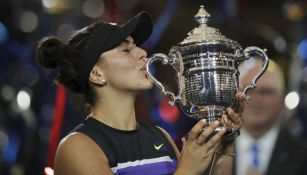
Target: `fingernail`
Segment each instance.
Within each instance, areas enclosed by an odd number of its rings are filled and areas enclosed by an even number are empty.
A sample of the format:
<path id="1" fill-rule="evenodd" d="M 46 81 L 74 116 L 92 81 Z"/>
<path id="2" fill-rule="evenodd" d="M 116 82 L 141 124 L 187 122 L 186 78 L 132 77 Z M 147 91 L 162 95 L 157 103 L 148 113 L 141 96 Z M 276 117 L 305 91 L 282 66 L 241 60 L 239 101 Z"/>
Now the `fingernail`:
<path id="1" fill-rule="evenodd" d="M 227 122 L 228 124 L 229 120 L 227 117 L 228 116 L 225 117 L 225 122 Z"/>
<path id="2" fill-rule="evenodd" d="M 201 121 L 205 124 L 206 124 L 206 119 L 202 119 Z"/>

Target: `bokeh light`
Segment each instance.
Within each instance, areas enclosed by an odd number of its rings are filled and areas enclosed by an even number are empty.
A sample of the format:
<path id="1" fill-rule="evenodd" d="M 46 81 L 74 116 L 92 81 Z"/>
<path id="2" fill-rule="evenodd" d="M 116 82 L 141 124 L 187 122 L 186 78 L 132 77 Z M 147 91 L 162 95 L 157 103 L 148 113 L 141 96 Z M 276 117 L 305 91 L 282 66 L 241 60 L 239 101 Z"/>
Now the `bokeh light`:
<path id="1" fill-rule="evenodd" d="M 7 101 L 12 101 L 15 95 L 15 93 L 13 87 L 12 87 L 9 85 L 3 85 L 1 89 L 1 94 L 2 98 L 6 100 Z"/>
<path id="2" fill-rule="evenodd" d="M 55 14 L 56 13 L 60 13 L 64 10 L 69 9 L 71 6 L 71 4 L 69 4 L 71 1 L 56 0 L 42 0 L 42 4 L 46 11 L 49 13 Z M 72 2 L 76 2 L 74 1 L 72 1 Z"/>
<path id="3" fill-rule="evenodd" d="M 71 35 L 75 30 L 75 29 L 71 24 L 65 23 L 61 25 L 60 25 L 57 30 L 57 32 L 56 32 L 58 37 L 64 41 L 67 41 Z"/>
<path id="4" fill-rule="evenodd" d="M 42 3 L 45 8 L 54 8 L 58 5 L 58 1 L 56 0 L 42 0 Z"/>
<path id="5" fill-rule="evenodd" d="M 49 167 L 45 167 L 45 169 L 44 170 L 46 175 L 54 175 L 54 170 L 53 169 Z"/>
<path id="6" fill-rule="evenodd" d="M 298 105 L 300 100 L 299 94 L 297 92 L 293 91 L 289 93 L 288 93 L 285 98 L 285 105 L 287 108 L 287 109 L 291 110 L 295 109 Z"/>
<path id="7" fill-rule="evenodd" d="M 286 51 L 287 47 L 287 42 L 283 39 L 285 38 L 280 37 L 276 37 L 274 41 L 274 48 L 281 53 L 284 53 Z"/>
<path id="8" fill-rule="evenodd" d="M 167 122 L 173 123 L 177 121 L 180 115 L 180 114 L 179 110 L 175 104 L 173 107 L 169 106 L 169 100 L 168 98 L 164 98 L 161 103 L 159 107 L 158 108 L 159 113 L 162 119 Z"/>
<path id="9" fill-rule="evenodd" d="M 93 18 L 97 18 L 101 16 L 103 14 L 105 6 L 103 2 L 104 1 L 98 0 L 86 0 L 83 5 L 82 8 L 83 13 L 87 16 Z"/>
<path id="10" fill-rule="evenodd" d="M 1 22 L 0 23 L 0 44 L 4 43 L 7 39 L 8 38 L 8 34 L 6 26 Z"/>
<path id="11" fill-rule="evenodd" d="M 30 108 L 31 102 L 31 98 L 30 94 L 26 91 L 24 90 L 20 90 L 17 95 L 17 103 L 19 108 L 23 110 L 28 110 Z"/>
<path id="12" fill-rule="evenodd" d="M 37 16 L 34 12 L 30 11 L 26 11 L 24 12 L 23 12 L 20 18 L 19 25 L 19 26 L 21 30 L 22 31 L 28 33 L 32 32 L 37 28 L 38 24 L 38 18 Z"/>
<path id="13" fill-rule="evenodd" d="M 307 39 L 305 39 L 301 41 L 298 46 L 298 54 L 300 58 L 306 60 L 307 58 Z"/>
<path id="14" fill-rule="evenodd" d="M 0 130 L 0 151 L 3 149 L 6 144 L 8 140 L 8 137 L 6 133 Z"/>

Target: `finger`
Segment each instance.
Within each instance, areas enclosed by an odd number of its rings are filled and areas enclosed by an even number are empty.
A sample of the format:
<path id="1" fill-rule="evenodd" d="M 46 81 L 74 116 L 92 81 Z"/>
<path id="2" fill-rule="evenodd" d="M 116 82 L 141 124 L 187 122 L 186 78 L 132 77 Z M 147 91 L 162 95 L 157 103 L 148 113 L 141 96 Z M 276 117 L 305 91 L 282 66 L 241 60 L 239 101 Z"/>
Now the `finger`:
<path id="1" fill-rule="evenodd" d="M 217 144 L 225 133 L 226 132 L 226 128 L 224 127 L 222 127 L 220 131 L 216 134 L 208 141 L 206 145 L 208 149 L 209 149 L 217 145 Z"/>
<path id="2" fill-rule="evenodd" d="M 204 143 L 207 139 L 210 134 L 218 127 L 220 123 L 219 121 L 215 121 L 214 123 L 209 126 L 205 128 L 204 129 L 201 133 L 197 139 L 197 143 L 200 144 Z"/>
<path id="3" fill-rule="evenodd" d="M 245 96 L 243 92 L 238 92 L 236 95 L 237 103 L 238 103 L 237 107 L 236 112 L 241 113 L 244 111 L 245 105 Z"/>
<path id="4" fill-rule="evenodd" d="M 244 102 L 245 101 L 245 97 L 244 93 L 240 91 L 241 92 L 236 93 L 236 98 L 238 102 Z"/>
<path id="5" fill-rule="evenodd" d="M 238 115 L 236 115 L 236 114 L 231 108 L 227 108 L 226 111 L 227 115 L 226 118 L 228 118 L 233 122 L 235 123 L 237 120 Z"/>
<path id="6" fill-rule="evenodd" d="M 198 138 L 198 137 L 202 131 L 202 130 L 206 123 L 206 120 L 204 119 L 200 120 L 190 131 L 188 136 L 188 140 L 191 140 L 192 141 Z"/>
<path id="7" fill-rule="evenodd" d="M 185 137 L 182 137 L 181 140 L 183 145 L 185 145 L 186 141 L 187 141 Z"/>
<path id="8" fill-rule="evenodd" d="M 232 127 L 241 128 L 243 123 L 240 114 L 236 113 L 232 110 L 230 109 L 229 113 L 230 113 L 228 116 L 231 120 L 233 122 L 229 123 Z"/>
<path id="9" fill-rule="evenodd" d="M 227 124 L 232 125 L 234 127 L 236 127 L 240 128 L 242 124 L 242 122 L 241 118 L 239 114 L 234 112 L 231 108 L 228 108 L 227 111 L 228 117 L 226 117 L 231 119 L 229 120 L 233 121 Z M 236 125 L 234 126 L 233 125 Z"/>
<path id="10" fill-rule="evenodd" d="M 225 126 L 231 126 L 233 121 L 232 120 L 228 115 L 228 111 L 226 110 L 227 111 L 223 114 L 222 115 L 221 117 L 223 122 L 222 124 Z"/>
<path id="11" fill-rule="evenodd" d="M 213 146 L 214 147 L 210 149 L 214 149 L 213 150 L 215 153 L 220 147 L 222 142 L 220 138 L 219 141 Z"/>
<path id="12" fill-rule="evenodd" d="M 213 155 L 214 153 L 218 148 L 219 144 L 216 144 L 214 147 L 206 151 L 205 156 L 204 154 L 204 159 L 205 159 L 209 156 Z M 205 150 L 205 149 L 204 148 L 204 150 Z"/>
<path id="13" fill-rule="evenodd" d="M 232 127 L 233 127 L 233 121 L 227 118 L 230 118 L 225 114 L 222 115 L 223 122 L 223 126 Z"/>
<path id="14" fill-rule="evenodd" d="M 244 88 L 242 84 L 240 85 L 239 86 L 239 92 L 243 92 L 244 90 Z"/>

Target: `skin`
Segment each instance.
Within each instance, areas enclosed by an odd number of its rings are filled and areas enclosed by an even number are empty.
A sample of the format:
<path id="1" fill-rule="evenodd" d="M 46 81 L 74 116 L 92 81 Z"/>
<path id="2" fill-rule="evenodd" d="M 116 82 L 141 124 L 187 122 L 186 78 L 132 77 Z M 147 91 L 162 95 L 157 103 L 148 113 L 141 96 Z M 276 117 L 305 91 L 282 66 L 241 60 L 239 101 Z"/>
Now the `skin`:
<path id="1" fill-rule="evenodd" d="M 249 93 L 252 99 L 250 103 L 246 104 L 245 109 L 242 115 L 243 123 L 244 123 L 243 127 L 254 139 L 258 139 L 275 126 L 279 121 L 279 114 L 283 111 L 284 105 L 284 87 L 283 76 L 281 70 L 276 63 L 270 62 L 269 67 L 262 77 L 258 80 L 256 88 Z M 256 60 L 252 68 L 247 71 L 247 73 L 240 77 L 240 82 L 244 85 L 250 84 L 251 80 L 260 69 L 261 63 L 259 59 L 254 59 Z"/>
<path id="2" fill-rule="evenodd" d="M 92 70 L 89 76 L 89 80 L 95 89 L 98 95 L 98 100 L 91 108 L 91 115 L 96 119 L 114 128 L 122 130 L 135 130 L 137 127 L 134 104 L 136 96 L 142 91 L 150 89 L 153 85 L 151 80 L 147 76 L 145 69 L 145 64 L 147 60 L 147 53 L 142 49 L 133 45 L 133 38 L 130 36 L 118 46 L 113 49 L 106 52 L 102 53 L 99 60 Z M 102 175 L 100 174 L 109 175 L 113 174 L 109 166 L 107 157 L 97 144 L 88 137 L 80 133 L 72 133 L 64 138 L 60 143 L 57 150 L 55 161 L 55 175 L 66 175 L 70 174 L 79 175 Z M 175 175 L 196 175 L 200 174 L 207 169 L 214 153 L 218 148 L 222 153 L 233 152 L 233 144 L 223 146 L 220 142 L 221 137 L 226 130 L 221 130 L 214 136 L 209 141 L 205 142 L 208 136 L 220 123 L 213 124 L 205 128 L 206 121 L 201 119 L 191 130 L 187 140 L 183 139 L 184 145 L 180 154 L 175 144 L 167 132 L 160 128 L 174 147 L 179 163 Z M 225 113 L 221 122 L 226 125 L 240 127 L 240 118 L 238 114 L 229 109 L 226 117 Z M 222 161 L 222 165 L 232 164 L 232 161 Z M 242 93 L 237 96 L 242 99 Z M 118 109 L 122 110 L 114 110 L 114 105 Z"/>

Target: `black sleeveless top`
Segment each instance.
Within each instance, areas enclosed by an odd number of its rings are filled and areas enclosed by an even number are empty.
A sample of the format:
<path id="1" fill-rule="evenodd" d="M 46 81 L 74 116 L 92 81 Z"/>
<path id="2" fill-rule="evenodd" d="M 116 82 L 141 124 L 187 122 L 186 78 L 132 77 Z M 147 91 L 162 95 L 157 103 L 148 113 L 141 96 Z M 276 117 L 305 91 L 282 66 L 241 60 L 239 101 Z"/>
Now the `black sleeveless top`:
<path id="1" fill-rule="evenodd" d="M 91 117 L 88 117 L 79 125 L 72 132 L 79 132 L 86 135 L 96 142 L 97 145 L 101 148 L 108 158 L 109 164 L 114 174 L 119 175 L 163 175 L 172 174 L 176 171 L 177 163 L 175 152 L 171 144 L 162 132 L 161 130 L 156 127 L 147 125 L 140 123 L 138 129 L 130 131 L 119 130 L 111 127 Z"/>

